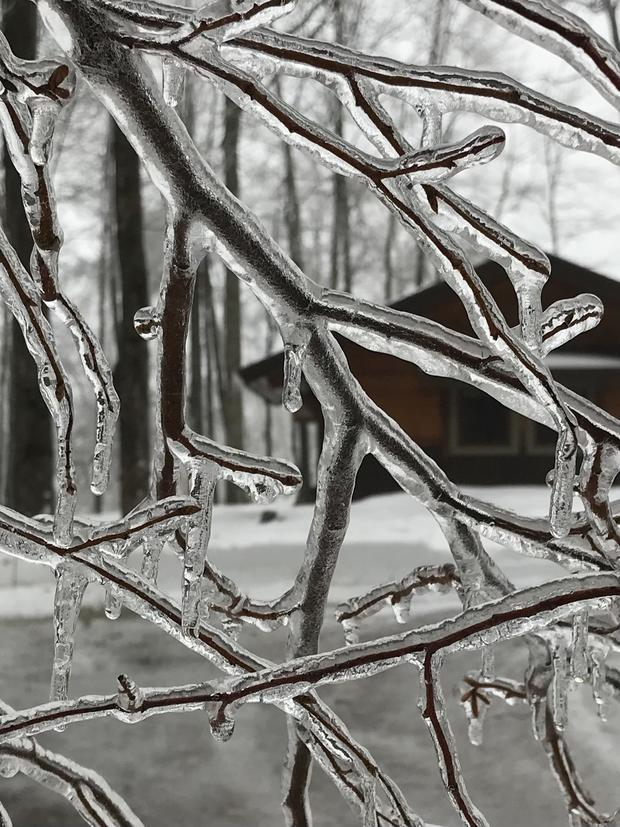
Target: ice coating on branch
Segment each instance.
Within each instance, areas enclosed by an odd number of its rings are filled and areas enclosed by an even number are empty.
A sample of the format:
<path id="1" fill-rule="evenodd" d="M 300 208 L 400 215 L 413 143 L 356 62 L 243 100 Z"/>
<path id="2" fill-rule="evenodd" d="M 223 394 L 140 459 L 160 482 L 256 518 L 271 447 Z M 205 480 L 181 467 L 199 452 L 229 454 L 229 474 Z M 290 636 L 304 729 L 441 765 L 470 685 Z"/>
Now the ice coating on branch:
<path id="1" fill-rule="evenodd" d="M 61 545 L 69 545 L 73 534 L 72 525 L 77 493 L 75 482 L 71 441 L 73 414 L 72 396 L 69 381 L 58 356 L 53 331 L 43 312 L 39 294 L 32 280 L 28 275 L 2 229 L 0 227 L 0 294 L 16 319 L 23 333 L 29 350 L 37 366 L 40 392 L 53 419 L 57 434 L 56 478 L 57 492 L 54 519 L 54 535 Z"/>
<path id="2" fill-rule="evenodd" d="M 104 493 L 108 484 L 112 459 L 113 438 L 120 408 L 120 402 L 113 383 L 112 370 L 97 338 L 75 305 L 63 295 L 58 294 L 56 299 L 46 302 L 57 314 L 69 330 L 77 346 L 84 371 L 95 393 L 96 409 L 96 424 L 91 483 L 91 491 L 99 496 Z"/>
<path id="3" fill-rule="evenodd" d="M 294 413 L 302 407 L 303 401 L 301 391 L 303 357 L 305 348 L 304 346 L 286 343 L 284 347 L 284 362 L 283 405 L 288 412 Z"/>
<path id="4" fill-rule="evenodd" d="M 181 28 L 177 34 L 176 41 L 188 40 L 201 33 L 218 42 L 235 38 L 260 26 L 267 26 L 296 7 L 297 0 L 209 0 L 194 13 L 191 23 Z"/>
<path id="5" fill-rule="evenodd" d="M 354 645 L 359 643 L 360 638 L 359 633 L 360 629 L 360 625 L 358 620 L 354 618 L 346 618 L 341 621 L 345 642 L 348 645 Z"/>
<path id="6" fill-rule="evenodd" d="M 97 410 L 96 436 L 91 487 L 94 493 L 101 494 L 107 485 L 111 455 L 112 440 L 119 407 L 118 398 L 113 386 L 112 373 L 100 344 L 75 306 L 63 294 L 59 285 L 58 261 L 63 239 L 57 216 L 55 198 L 47 164 L 56 120 L 63 104 L 72 96 L 75 80 L 74 72 L 65 64 L 52 61 L 36 61 L 31 64 L 39 81 L 33 87 L 32 80 L 24 78 L 27 110 L 20 106 L 16 97 L 6 100 L 0 110 L 0 119 L 11 160 L 21 179 L 23 204 L 35 246 L 31 258 L 31 275 L 39 284 L 42 299 L 62 320 L 69 329 L 75 341 L 85 373 L 94 390 Z M 48 76 L 46 83 L 40 83 L 40 75 Z M 4 62 L 11 62 L 7 55 Z"/>
<path id="7" fill-rule="evenodd" d="M 377 827 L 378 822 L 377 817 L 377 797 L 376 780 L 371 776 L 363 775 L 363 798 L 364 802 L 363 809 L 363 818 L 362 823 L 363 827 Z"/>
<path id="8" fill-rule="evenodd" d="M 434 645 L 443 634 L 446 640 L 455 640 L 450 635 L 454 630 L 463 632 L 470 619 L 486 618 L 487 625 L 470 637 L 445 645 L 456 650 L 467 647 L 478 648 L 491 645 L 498 638 L 525 635 L 548 627 L 570 612 L 565 604 L 558 604 L 557 610 L 539 611 L 536 606 L 553 601 L 565 586 L 548 585 L 534 596 L 539 603 L 528 603 L 532 594 L 518 594 L 512 603 L 504 601 L 501 606 L 482 607 L 482 612 L 464 612 L 465 619 L 458 617 L 445 627 L 439 627 L 433 632 L 437 637 L 431 639 Z M 254 271 L 251 266 L 252 255 L 247 255 L 247 249 L 269 253 L 272 248 L 269 242 L 254 225 L 239 203 L 230 205 L 222 188 L 218 188 L 217 183 L 195 165 L 195 179 L 189 188 L 193 193 L 201 187 L 200 179 L 204 173 L 205 184 L 200 194 L 216 195 L 220 199 L 219 204 L 231 227 L 244 242 L 246 249 L 233 238 L 233 233 L 227 236 L 224 241 L 232 255 L 241 259 L 241 269 L 245 269 L 246 280 L 262 295 L 268 295 L 268 306 L 273 307 L 283 304 L 294 304 L 287 292 L 293 293 L 298 305 L 306 297 L 297 290 L 298 286 L 284 262 L 284 258 L 273 257 L 269 266 L 273 265 L 278 287 L 275 296 L 269 295 L 271 288 L 261 274 Z M 413 492 L 432 508 L 438 505 L 451 512 L 459 512 L 462 517 L 465 509 L 454 487 L 438 473 L 420 450 L 408 443 L 395 427 L 381 425 L 373 434 L 378 453 L 388 443 L 392 444 L 399 441 L 404 446 L 399 457 L 389 457 L 389 466 L 402 482 L 406 477 Z M 180 439 L 169 441 L 184 462 L 190 462 L 198 458 L 207 459 L 216 463 L 224 474 L 236 475 L 235 482 L 251 488 L 259 495 L 268 487 L 265 478 L 289 488 L 293 487 L 291 480 L 296 476 L 286 477 L 287 472 L 266 458 L 263 464 L 256 458 L 242 456 L 231 448 L 225 449 L 191 437 L 184 433 Z M 425 663 L 424 689 L 425 717 L 437 745 L 439 758 L 447 788 L 455 801 L 456 793 L 463 793 L 464 787 L 458 766 L 458 760 L 445 715 L 445 708 L 441 693 L 437 664 L 440 658 L 433 655 Z M 580 537 L 571 537 L 564 544 L 548 540 L 548 527 L 542 520 L 537 527 L 527 523 L 526 527 L 537 539 L 524 541 L 525 529 L 519 533 L 518 519 L 499 515 L 491 509 L 482 516 L 473 503 L 468 501 L 467 517 L 476 530 L 488 530 L 496 517 L 499 525 L 496 529 L 506 543 L 514 543 L 516 537 L 519 551 L 546 553 L 551 556 L 556 548 L 572 548 L 584 555 L 585 544 Z M 320 369 L 320 359 L 313 360 L 308 367 L 306 375 L 314 391 L 321 390 L 320 399 L 324 402 L 329 418 L 344 415 L 368 426 L 372 423 L 375 428 L 379 412 L 360 394 L 352 394 L 347 404 L 342 403 L 337 385 L 338 381 L 346 382 L 350 376 L 343 371 L 335 374 L 336 378 L 334 382 L 325 382 L 325 387 L 320 386 L 324 379 Z M 317 675 L 309 671 L 314 662 L 311 658 L 301 664 L 283 666 L 277 674 L 279 683 L 274 682 L 271 695 L 269 688 L 260 690 L 260 700 L 272 698 L 279 703 L 289 699 L 294 691 L 314 688 L 334 666 L 342 657 L 341 653 L 326 654 Z M 149 146 L 150 138 L 145 129 L 140 135 L 140 142 L 150 167 L 154 169 L 165 193 L 170 201 L 179 199 L 173 206 L 183 209 L 193 209 L 193 205 L 184 203 L 185 181 L 182 174 L 174 171 L 186 164 L 176 164 L 176 159 L 171 160 L 167 168 L 165 142 L 162 141 L 161 152 L 157 152 L 157 140 L 153 149 Z M 392 655 L 391 666 L 403 661 L 399 648 L 403 641 L 412 639 L 404 636 L 398 640 L 371 643 L 363 650 L 365 659 L 363 670 L 353 665 L 346 677 L 360 677 L 372 673 L 382 667 L 376 664 L 388 663 Z M 112 82 L 104 72 L 97 78 L 97 70 L 88 65 L 85 71 L 103 91 L 107 100 L 114 99 L 116 94 L 121 101 L 118 106 L 126 124 L 134 127 L 127 95 L 123 96 L 113 87 L 117 83 L 122 86 L 122 79 Z M 429 143 L 435 139 L 433 132 L 439 134 L 442 114 L 443 96 L 439 96 L 439 106 L 435 108 L 429 94 L 426 100 L 416 100 L 426 113 L 432 113 L 431 124 L 426 130 L 426 139 Z M 537 404 L 550 409 L 558 404 L 552 395 L 553 385 L 538 378 L 538 384 L 535 389 L 530 382 L 524 383 L 527 392 L 537 396 Z M 498 106 L 498 89 L 505 81 L 495 76 L 494 82 L 479 91 L 479 98 L 485 97 L 487 106 Z M 558 486 L 565 492 L 566 486 L 574 484 L 568 469 L 558 467 L 554 497 L 557 517 Z M 505 106 L 518 108 L 521 103 L 514 87 L 507 83 L 500 91 L 510 103 L 500 102 L 501 115 Z M 501 625 L 495 626 L 488 613 L 484 614 L 485 609 L 501 612 L 507 606 L 513 613 L 513 619 Z M 461 796 L 463 803 L 454 805 L 468 810 L 469 823 L 484 824 L 484 820 L 471 805 L 465 792 Z M 324 346 L 324 353 L 330 355 L 328 347 L 329 337 L 318 323 L 315 328 L 317 345 Z M 551 676 L 547 673 L 531 696 L 540 700 L 545 698 Z M 442 70 L 431 74 L 429 85 L 439 83 L 451 76 L 453 70 Z M 465 77 L 464 92 L 458 94 L 468 97 L 474 82 L 468 73 Z M 575 446 L 563 444 L 560 458 L 565 461 Z M 300 681 L 293 690 L 286 686 L 292 675 L 299 675 Z M 553 408 L 556 417 L 553 421 L 560 427 L 568 427 L 560 414 Z M 519 359 L 506 359 L 507 370 L 514 370 L 519 364 Z M 457 263 L 462 252 L 458 248 L 447 245 Z M 82 0 L 74 0 L 74 4 L 62 4 L 65 15 L 71 15 L 67 8 L 75 7 Z M 163 118 L 162 123 L 157 125 L 156 131 L 166 135 L 167 123 Z M 554 519 L 554 531 L 563 533 L 566 527 Z M 532 375 L 523 370 L 519 374 L 520 379 L 531 379 Z M 191 640 L 185 643 L 198 651 L 199 642 Z M 426 480 L 430 477 L 432 481 L 432 495 L 428 495 L 428 487 Z M 306 300 L 302 306 L 311 315 L 311 304 Z M 489 598 L 489 592 L 481 589 L 485 603 Z M 331 500 L 328 499 L 325 514 L 330 513 Z M 411 653 L 405 657 L 414 660 L 421 657 Z M 612 131 L 606 133 L 605 139 L 609 140 L 614 135 Z M 171 142 L 177 148 L 186 146 L 181 143 Z M 428 90 L 411 94 L 425 96 Z M 251 229 L 244 235 L 246 229 L 244 218 Z M 342 675 L 348 670 L 345 663 L 342 667 Z M 528 616 L 521 613 L 527 609 L 532 611 Z M 558 118 L 567 117 L 565 109 Z M 192 158 L 188 155 L 188 168 L 192 163 Z M 573 121 L 571 128 L 580 130 Z M 381 66 L 377 65 L 377 73 L 381 73 Z M 582 583 L 576 584 L 575 589 L 581 588 Z M 154 590 L 147 591 L 151 598 Z M 128 600 L 135 600 L 135 596 L 129 596 Z M 382 606 L 389 602 L 383 598 Z M 547 395 L 540 391 L 543 386 Z M 460 83 L 457 76 L 453 82 Z M 102 36 L 99 29 L 96 37 Z M 421 637 L 428 633 L 422 630 Z M 313 52 L 314 46 L 306 51 Z M 481 307 L 481 312 L 489 308 Z M 391 80 L 394 73 L 389 72 Z M 593 560 L 591 555 L 586 561 Z M 304 669 L 308 670 L 307 674 L 303 674 Z M 507 344 L 514 344 L 508 339 Z M 235 668 L 240 668 L 237 661 Z M 244 671 L 243 662 L 240 669 Z M 210 630 L 204 634 L 212 634 Z M 361 653 L 355 652 L 356 657 Z M 376 655 L 377 662 L 373 661 Z"/>
<path id="9" fill-rule="evenodd" d="M 208 610 L 208 603 L 207 580 L 203 577 L 211 528 L 213 505 L 213 497 L 218 475 L 216 466 L 210 462 L 192 461 L 189 468 L 190 490 L 192 496 L 200 505 L 201 509 L 198 515 L 189 527 L 183 561 L 182 590 L 182 628 L 185 635 L 199 636 L 202 613 Z"/>
<path id="10" fill-rule="evenodd" d="M 597 296 L 590 294 L 581 294 L 576 297 L 555 302 L 544 311 L 541 321 L 542 353 L 545 355 L 579 335 L 595 327 L 601 321 L 603 314 L 603 304 Z"/>
<path id="11" fill-rule="evenodd" d="M 388 169 L 383 174 L 383 179 L 405 176 L 413 183 L 433 183 L 454 175 L 460 171 L 479 164 L 487 163 L 497 157 L 505 146 L 505 133 L 497 127 L 486 127 L 476 131 L 458 143 L 446 145 L 441 145 L 441 136 L 439 135 L 439 145 L 433 141 L 422 144 L 429 147 L 408 153 L 389 163 L 377 161 L 377 166 Z"/>
<path id="12" fill-rule="evenodd" d="M 50 696 L 50 701 L 64 700 L 68 699 L 68 690 L 74 647 L 74 637 L 84 592 L 88 581 L 84 574 L 75 566 L 70 563 L 60 565 L 55 569 L 56 583 L 54 602 L 54 650 Z"/>
<path id="13" fill-rule="evenodd" d="M 449 592 L 458 580 L 454 565 L 445 564 L 437 566 L 419 566 L 399 581 L 382 584 L 360 596 L 352 598 L 338 605 L 335 612 L 336 620 L 342 624 L 345 637 L 355 637 L 361 620 L 370 617 L 386 606 L 391 607 L 397 623 L 405 623 L 409 619 L 414 592 L 433 591 L 443 593 Z"/>
<path id="14" fill-rule="evenodd" d="M 507 29 L 540 46 L 563 59 L 587 80 L 616 107 L 620 109 L 620 63 L 616 49 L 602 37 L 581 18 L 553 0 L 520 0 L 516 2 L 499 2 L 495 0 L 460 0 L 465 4 L 487 16 Z"/>
<path id="15" fill-rule="evenodd" d="M 49 158 L 52 139 L 57 118 L 60 111 L 60 107 L 57 102 L 44 97 L 39 97 L 29 100 L 29 106 L 32 117 L 32 125 L 29 146 L 29 153 L 34 163 L 41 166 L 47 163 Z"/>
<path id="16" fill-rule="evenodd" d="M 574 614 L 573 623 L 571 647 L 571 673 L 574 680 L 579 683 L 583 682 L 587 679 L 588 673 L 588 642 L 589 612 L 587 607 Z"/>
<path id="17" fill-rule="evenodd" d="M 181 62 L 172 57 L 164 57 L 162 64 L 162 87 L 164 99 L 168 105 L 174 108 L 178 106 L 183 97 L 185 81 L 185 67 Z"/>
<path id="18" fill-rule="evenodd" d="M 137 310 L 134 316 L 134 327 L 139 336 L 147 342 L 156 338 L 161 328 L 161 317 L 158 310 L 154 307 L 148 306 Z"/>
<path id="19" fill-rule="evenodd" d="M 208 461 L 218 467 L 218 478 L 230 481 L 244 490 L 257 502 L 269 502 L 281 494 L 293 494 L 301 484 L 301 475 L 295 465 L 286 461 L 270 457 L 262 457 L 219 444 L 186 428 L 178 439 L 168 439 L 168 444 L 175 457 L 184 465 L 198 459 Z"/>
<path id="20" fill-rule="evenodd" d="M 549 516 L 551 533 L 554 537 L 561 538 L 567 536 L 570 530 L 572 522 L 572 509 L 574 494 L 577 448 L 574 438 L 567 428 L 559 432 L 556 448 L 554 474 L 553 473 Z"/>
<path id="21" fill-rule="evenodd" d="M 13 827 L 11 818 L 8 812 L 1 801 L 0 803 L 0 827 Z"/>

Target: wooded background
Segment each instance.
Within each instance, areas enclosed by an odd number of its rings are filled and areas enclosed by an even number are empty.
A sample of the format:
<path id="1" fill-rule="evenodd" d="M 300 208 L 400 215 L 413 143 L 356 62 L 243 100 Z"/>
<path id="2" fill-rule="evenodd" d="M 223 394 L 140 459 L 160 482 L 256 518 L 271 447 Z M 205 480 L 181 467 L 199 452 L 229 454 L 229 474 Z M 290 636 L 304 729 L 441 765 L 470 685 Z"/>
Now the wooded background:
<path id="1" fill-rule="evenodd" d="M 105 497 L 93 497 L 92 510 L 129 510 L 149 492 L 151 410 L 151 348 L 134 331 L 135 310 L 150 304 L 157 290 L 162 266 L 159 239 L 165 221 L 160 196 L 142 174 L 135 152 L 83 83 L 62 116 L 54 157 L 55 183 L 66 237 L 62 255 L 63 281 L 70 295 L 79 301 L 106 351 L 116 359 L 115 381 L 121 400 L 117 476 Z M 430 283 L 435 276 L 414 242 L 362 185 L 319 167 L 242 113 L 216 89 L 188 78 L 178 109 L 209 163 L 222 173 L 227 186 L 256 212 L 276 239 L 307 274 L 320 283 L 378 301 L 390 301 Z M 237 369 L 279 347 L 278 334 L 261 307 L 220 262 L 207 256 L 203 261 L 191 318 L 188 422 L 197 430 L 239 448 L 293 456 L 306 479 L 314 458 L 289 413 L 261 402 L 242 387 Z M 597 159 L 566 150 L 523 127 L 507 125 L 507 149 L 495 164 L 459 175 L 456 188 L 525 235 L 546 248 L 615 276 L 620 243 L 613 235 L 618 201 L 606 196 L 605 165 Z M 501 69 L 575 104 L 588 94 L 584 82 L 551 57 L 541 63 L 535 50 L 452 0 L 413 3 L 360 0 L 306 0 L 286 23 L 286 30 L 420 63 L 450 63 L 471 68 Z M 25 515 L 49 511 L 53 500 L 53 440 L 51 423 L 38 389 L 35 368 L 17 324 L 4 306 L 0 312 L 0 499 Z M 15 54 L 28 59 L 54 50 L 37 19 L 36 6 L 23 0 L 2 0 L 2 28 Z M 3 220 L 7 235 L 25 264 L 33 244 L 21 204 L 19 177 L 3 150 Z M 321 121 L 335 124 L 336 133 L 346 136 L 353 126 L 323 88 L 287 78 L 275 81 L 286 99 L 303 106 Z M 567 3 L 619 46 L 617 4 L 611 0 Z M 76 461 L 79 475 L 86 476 L 92 438 L 86 429 L 89 417 L 77 416 Z M 461 114 L 444 125 L 444 140 L 467 129 L 467 115 Z M 76 408 L 88 409 L 92 404 L 76 369 Z M 66 363 L 77 368 L 77 358 L 67 344 L 67 333 L 56 330 Z M 600 189 L 598 204 L 578 196 L 594 179 Z M 238 488 L 222 486 L 222 496 L 230 502 L 245 498 Z M 393 105 L 390 113 L 401 126 L 406 111 Z"/>

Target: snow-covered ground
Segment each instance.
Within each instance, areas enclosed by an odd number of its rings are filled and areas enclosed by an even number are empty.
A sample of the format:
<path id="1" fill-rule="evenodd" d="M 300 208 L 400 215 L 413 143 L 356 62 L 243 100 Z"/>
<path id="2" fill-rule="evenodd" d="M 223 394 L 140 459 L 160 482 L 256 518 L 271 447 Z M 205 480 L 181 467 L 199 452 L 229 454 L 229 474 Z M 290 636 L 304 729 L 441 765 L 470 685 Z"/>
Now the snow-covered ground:
<path id="1" fill-rule="evenodd" d="M 441 531 L 429 512 L 405 494 L 393 493 L 370 498 L 354 503 L 347 537 L 334 578 L 329 601 L 338 602 L 388 580 L 402 577 L 415 566 L 449 560 L 450 556 Z M 270 506 L 242 505 L 216 505 L 209 554 L 216 565 L 256 599 L 276 597 L 290 585 L 303 558 L 304 546 L 312 515 L 312 506 L 297 506 L 284 498 Z M 49 569 L 0 556 L 0 617 L 43 617 L 52 613 L 54 582 Z M 547 513 L 549 491 L 546 487 L 501 487 L 469 488 L 466 492 L 505 508 L 533 516 Z M 562 570 L 551 564 L 527 558 L 488 542 L 487 547 L 516 585 L 524 586 L 562 575 Z M 170 551 L 161 562 L 160 586 L 175 596 L 180 588 L 180 566 Z M 87 590 L 85 605 L 101 606 L 104 592 L 96 586 Z M 443 603 L 453 598 L 430 594 L 420 598 L 422 609 L 432 609 L 438 599 Z"/>
<path id="2" fill-rule="evenodd" d="M 273 707 L 250 703 L 241 710 L 232 742 L 219 745 L 209 735 L 205 713 L 156 716 L 132 728 L 114 720 L 97 720 L 41 736 L 41 743 L 101 772 L 116 791 L 123 795 L 148 827 L 208 823 L 218 827 L 256 827 L 280 823 L 281 767 L 286 748 L 286 719 Z M 533 738 L 528 706 L 494 702 L 485 725 L 485 747 L 474 747 L 467 741 L 465 717 L 459 703 L 464 673 L 479 666 L 478 654 L 458 653 L 447 658 L 441 674 L 448 712 L 470 794 L 494 827 L 562 827 L 567 823 L 562 796 L 550 773 L 543 748 Z M 415 810 L 431 824 L 456 827 L 461 823 L 446 796 L 425 724 L 417 710 L 418 677 L 410 666 L 404 665 L 369 679 L 324 687 L 320 693 L 402 789 Z M 113 624 L 102 613 L 81 612 L 71 687 L 72 697 L 114 691 L 116 674 L 127 672 L 142 686 L 165 686 L 207 680 L 219 674 L 215 668 L 159 630 L 126 612 Z M 355 503 L 349 533 L 334 579 L 332 602 L 354 595 L 383 580 L 402 576 L 416 565 L 449 559 L 444 540 L 432 517 L 405 495 L 391 494 Z M 268 509 L 253 506 L 219 507 L 215 516 L 211 557 L 255 597 L 279 594 L 290 583 L 301 561 L 312 508 L 283 503 Z M 52 653 L 52 627 L 47 616 L 52 606 L 52 577 L 44 567 L 21 566 L 17 585 L 0 589 L 0 613 L 4 616 L 0 650 L 0 698 L 22 709 L 47 699 Z M 617 807 L 617 746 L 620 736 L 620 718 L 614 713 L 606 725 L 597 718 L 590 685 L 582 684 L 570 691 L 568 741 L 579 767 L 602 810 Z M 10 780 L 0 779 L 0 795 L 16 827 L 78 827 L 82 823 L 65 801 L 20 775 Z M 311 791 L 316 827 L 353 827 L 357 821 L 322 772 L 314 772 Z M 475 495 L 530 515 L 546 513 L 547 488 L 495 488 L 470 490 Z M 563 574 L 557 567 L 487 545 L 518 586 Z M 266 634 L 251 626 L 243 631 L 242 643 L 250 650 L 279 663 L 286 649 L 286 629 Z M 417 597 L 411 624 L 418 625 L 459 610 L 453 594 Z M 520 680 L 527 661 L 526 648 L 514 640 L 496 647 L 497 674 Z M 388 611 L 363 622 L 363 640 L 402 631 Z M 162 587 L 178 595 L 180 565 L 169 552 L 162 569 Z M 342 632 L 329 610 L 321 645 L 324 651 L 343 645 Z M 102 590 L 90 586 L 86 603 L 100 605 Z M 277 514 L 270 522 L 260 522 L 267 509 Z"/>

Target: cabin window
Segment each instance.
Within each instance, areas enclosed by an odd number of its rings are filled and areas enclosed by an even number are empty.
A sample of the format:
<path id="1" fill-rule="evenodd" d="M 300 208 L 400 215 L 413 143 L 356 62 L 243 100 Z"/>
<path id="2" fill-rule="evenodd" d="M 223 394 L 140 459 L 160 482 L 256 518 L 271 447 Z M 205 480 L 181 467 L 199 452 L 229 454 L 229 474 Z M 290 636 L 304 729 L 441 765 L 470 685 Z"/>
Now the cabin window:
<path id="1" fill-rule="evenodd" d="M 513 412 L 486 394 L 474 388 L 465 387 L 452 393 L 450 407 L 450 446 L 453 454 L 516 454 L 518 449 L 516 418 Z"/>
<path id="2" fill-rule="evenodd" d="M 532 420 L 528 419 L 526 423 L 525 440 L 527 453 L 539 455 L 554 455 L 557 439 L 557 432 L 550 428 Z"/>

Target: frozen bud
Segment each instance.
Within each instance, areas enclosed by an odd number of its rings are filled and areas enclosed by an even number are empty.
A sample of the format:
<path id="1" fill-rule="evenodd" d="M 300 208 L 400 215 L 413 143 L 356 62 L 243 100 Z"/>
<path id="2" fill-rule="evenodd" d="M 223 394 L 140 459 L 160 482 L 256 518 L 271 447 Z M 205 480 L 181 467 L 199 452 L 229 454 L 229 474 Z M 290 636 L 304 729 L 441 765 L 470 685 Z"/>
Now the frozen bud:
<path id="1" fill-rule="evenodd" d="M 218 702 L 206 702 L 205 707 L 208 716 L 210 729 L 214 739 L 223 742 L 229 741 L 234 732 L 235 722 L 233 715 L 233 711 L 229 705 L 221 704 Z"/>
<path id="2" fill-rule="evenodd" d="M 117 701 L 119 708 L 125 712 L 132 713 L 141 711 L 144 701 L 144 697 L 142 692 L 134 680 L 125 674 L 120 674 L 117 679 L 118 685 Z"/>
<path id="3" fill-rule="evenodd" d="M 151 306 L 140 308 L 134 315 L 134 327 L 139 336 L 146 341 L 156 338 L 161 327 L 161 318 L 155 308 Z"/>

